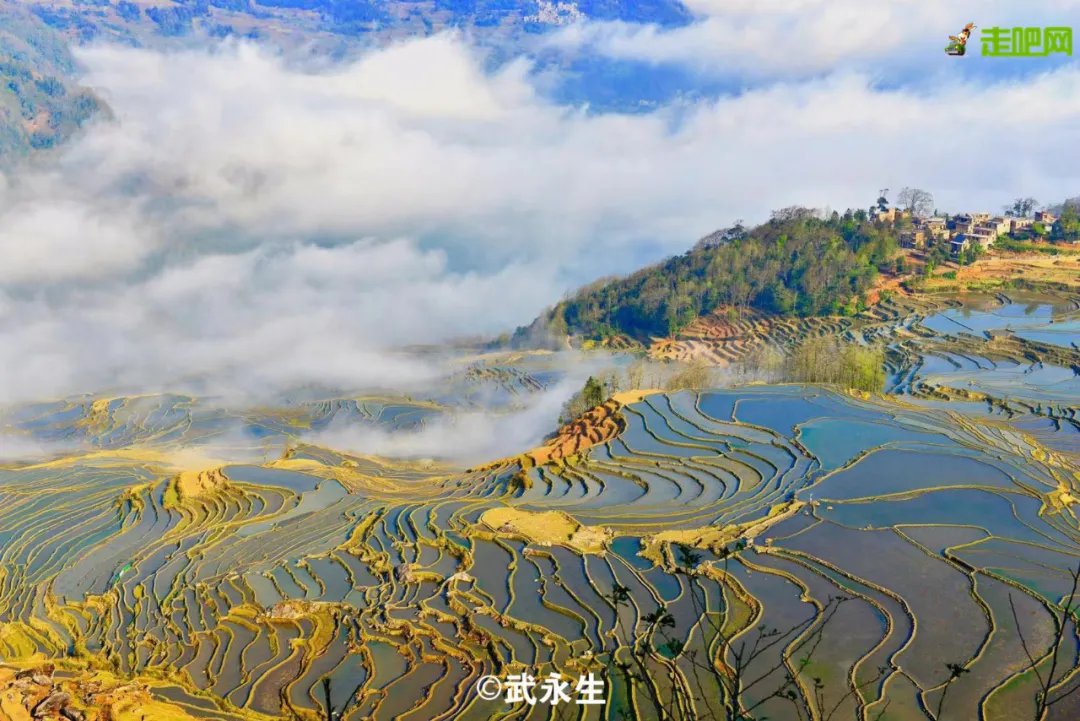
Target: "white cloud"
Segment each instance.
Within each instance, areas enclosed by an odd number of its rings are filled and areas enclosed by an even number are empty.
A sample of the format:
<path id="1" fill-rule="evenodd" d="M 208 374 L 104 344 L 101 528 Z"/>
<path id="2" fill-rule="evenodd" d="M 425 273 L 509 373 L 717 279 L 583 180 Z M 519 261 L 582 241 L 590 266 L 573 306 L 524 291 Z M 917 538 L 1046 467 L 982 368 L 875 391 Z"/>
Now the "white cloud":
<path id="1" fill-rule="evenodd" d="M 557 427 L 559 414 L 565 402 L 580 386 L 580 382 L 567 381 L 528 399 L 526 404 L 509 412 L 495 413 L 485 411 L 465 412 L 440 416 L 417 430 L 393 432 L 343 421 L 335 421 L 326 428 L 302 437 L 303 442 L 358 454 L 374 454 L 390 457 L 446 460 L 468 465 L 491 460 L 522 452 L 539 444 L 545 436 Z"/>
<path id="2" fill-rule="evenodd" d="M 515 266 L 483 275 L 450 271 L 441 250 L 422 251 L 410 240 L 362 241 L 326 248 L 303 244 L 255 249 L 243 253 L 205 255 L 119 288 L 112 285 L 68 291 L 61 300 L 7 301 L 10 311 L 0 318 L 0 360 L 8 370 L 0 379 L 0 398 L 21 400 L 74 392 L 132 392 L 183 388 L 206 393 L 274 397 L 295 387 L 313 383 L 347 390 L 374 387 L 409 389 L 440 374 L 437 363 L 393 350 L 398 346 L 421 342 L 440 342 L 478 331 L 496 333 L 519 322 L 522 307 L 539 307 L 548 300 L 544 282 L 507 293 L 519 277 L 530 275 L 540 282 L 546 275 Z"/>
<path id="3" fill-rule="evenodd" d="M 973 68 L 980 58 L 948 58 L 943 51 L 950 35 L 955 35 L 968 21 L 980 26 L 1080 26 L 1080 6 L 1072 0 L 1037 0 L 1021 3 L 1005 0 L 957 0 L 947 3 L 919 0 L 776 0 L 765 3 L 748 0 L 690 0 L 685 4 L 698 16 L 692 24 L 667 29 L 652 24 L 588 21 L 569 26 L 550 38 L 550 45 L 567 50 L 585 50 L 614 58 L 659 63 L 677 63 L 706 74 L 745 82 L 771 78 L 796 78 L 854 69 L 874 75 L 903 68 L 909 80 L 918 81 L 922 75 L 949 77 Z M 980 53 L 978 29 L 970 41 L 969 56 Z M 995 69 L 1007 72 L 1009 61 L 986 60 L 1004 64 Z"/>
<path id="4" fill-rule="evenodd" d="M 25 463 L 62 455 L 83 449 L 78 444 L 70 442 L 40 441 L 33 438 L 24 433 L 13 431 L 0 427 L 0 465 Z"/>
<path id="5" fill-rule="evenodd" d="M 122 210 L 116 213 L 107 208 L 95 208 L 60 198 L 34 199 L 24 202 L 16 201 L 0 211 L 0 282 L 18 283 L 65 280 L 87 276 L 103 276 L 136 268 L 157 242 L 152 231 L 140 235 L 135 216 Z"/>
<path id="6" fill-rule="evenodd" d="M 996 207 L 1022 192 L 1049 202 L 1077 192 L 1080 167 L 1071 148 L 1080 147 L 1080 72 L 1068 67 L 1029 80 L 982 85 L 952 81 L 931 91 L 882 90 L 865 74 L 839 73 L 815 80 L 764 84 L 736 96 L 673 106 L 643 115 L 595 114 L 554 104 L 535 91 L 523 60 L 485 72 L 485 58 L 459 37 L 448 34 L 372 51 L 352 64 L 303 70 L 253 45 L 168 53 L 110 47 L 83 50 L 89 81 L 108 97 L 117 121 L 97 125 L 50 162 L 8 178 L 0 197 L 0 402 L 85 392 L 190 388 L 266 395 L 313 383 L 351 388 L 414 385 L 440 373 L 432 362 L 392 350 L 399 346 L 512 329 L 574 285 L 690 246 L 696 237 L 737 218 L 762 219 L 772 208 L 792 204 L 840 207 L 867 205 L 880 187 L 915 185 L 934 191 L 941 207 Z"/>

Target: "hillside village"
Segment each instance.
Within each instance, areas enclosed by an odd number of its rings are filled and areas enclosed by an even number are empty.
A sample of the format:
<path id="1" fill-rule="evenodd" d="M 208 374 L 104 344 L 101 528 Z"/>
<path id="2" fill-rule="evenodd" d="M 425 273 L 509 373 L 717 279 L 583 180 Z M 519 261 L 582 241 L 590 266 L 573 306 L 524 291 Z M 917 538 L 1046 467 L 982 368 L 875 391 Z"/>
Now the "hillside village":
<path id="1" fill-rule="evenodd" d="M 877 211 L 874 218 L 880 222 L 910 226 L 899 233 L 900 247 L 918 250 L 936 247 L 945 247 L 953 258 L 959 258 L 975 247 L 985 252 L 1002 237 L 1008 236 L 1016 240 L 1037 239 L 1049 236 L 1059 218 L 1047 210 L 1036 211 L 1030 216 L 993 215 L 985 212 L 967 212 L 949 216 L 917 217 L 911 211 L 895 208 Z"/>

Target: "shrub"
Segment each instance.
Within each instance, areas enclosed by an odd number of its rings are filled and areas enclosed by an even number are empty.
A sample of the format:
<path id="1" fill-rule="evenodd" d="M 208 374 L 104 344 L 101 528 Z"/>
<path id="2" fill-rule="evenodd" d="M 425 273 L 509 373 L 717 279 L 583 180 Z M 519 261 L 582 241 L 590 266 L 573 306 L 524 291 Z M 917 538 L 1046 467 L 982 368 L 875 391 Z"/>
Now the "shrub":
<path id="1" fill-rule="evenodd" d="M 870 392 L 879 392 L 883 389 L 885 379 L 883 351 L 879 348 L 869 347 L 823 337 L 807 339 L 793 350 L 787 360 L 784 371 L 787 381 L 830 384 Z"/>

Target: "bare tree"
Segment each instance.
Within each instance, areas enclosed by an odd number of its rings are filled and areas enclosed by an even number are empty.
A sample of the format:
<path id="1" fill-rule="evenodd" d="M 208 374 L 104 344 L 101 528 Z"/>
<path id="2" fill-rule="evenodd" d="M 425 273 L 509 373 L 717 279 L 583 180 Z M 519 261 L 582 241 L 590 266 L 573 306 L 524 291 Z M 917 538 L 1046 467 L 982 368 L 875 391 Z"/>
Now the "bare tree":
<path id="1" fill-rule="evenodd" d="M 1037 199 L 1030 197 L 1024 198 L 1016 198 L 1010 206 L 1006 206 L 1005 211 L 1007 215 L 1018 217 L 1028 217 L 1034 210 L 1038 204 Z"/>
<path id="2" fill-rule="evenodd" d="M 1049 608 L 1055 624 L 1055 631 L 1047 654 L 1041 658 L 1036 659 L 1024 635 L 1012 595 L 1009 596 L 1009 603 L 1016 629 L 1029 665 L 1027 669 L 1034 673 L 1038 682 L 1038 689 L 1036 693 L 1036 711 L 1033 717 L 1034 721 L 1042 721 L 1052 706 L 1080 690 L 1080 686 L 1074 683 L 1063 689 L 1054 689 L 1071 676 L 1071 668 L 1059 674 L 1058 669 L 1059 653 L 1067 633 L 1070 622 L 1075 623 L 1077 617 L 1074 605 L 1080 585 L 1080 563 L 1077 568 L 1069 571 L 1071 582 L 1071 588 L 1060 604 L 1049 604 Z M 1040 671 L 1040 665 L 1046 661 L 1049 656 L 1049 668 Z"/>
<path id="3" fill-rule="evenodd" d="M 326 721 L 333 721 L 335 715 L 331 699 L 331 678 L 325 675 L 321 680 L 325 707 L 325 715 Z"/>
<path id="4" fill-rule="evenodd" d="M 776 222 L 785 222 L 805 220 L 821 216 L 819 210 L 802 206 L 788 206 L 771 212 L 770 220 Z"/>
<path id="5" fill-rule="evenodd" d="M 638 359 L 631 363 L 627 368 L 626 373 L 627 390 L 641 389 L 645 387 L 644 382 L 646 363 L 645 359 Z"/>
<path id="6" fill-rule="evenodd" d="M 934 717 L 936 719 L 940 719 L 944 705 L 949 689 L 954 681 L 970 671 L 961 664 L 957 663 L 947 663 L 946 666 L 950 674 L 942 689 L 942 693 L 939 699 Z"/>
<path id="7" fill-rule="evenodd" d="M 932 214 L 934 206 L 933 195 L 927 191 L 917 188 L 905 187 L 899 193 L 897 200 L 901 207 L 910 212 L 913 216 L 920 217 L 926 217 Z"/>
<path id="8" fill-rule="evenodd" d="M 697 390 L 708 388 L 714 385 L 712 367 L 704 358 L 693 358 L 685 366 L 670 376 L 665 383 L 665 389 L 673 391 L 688 389 Z"/>

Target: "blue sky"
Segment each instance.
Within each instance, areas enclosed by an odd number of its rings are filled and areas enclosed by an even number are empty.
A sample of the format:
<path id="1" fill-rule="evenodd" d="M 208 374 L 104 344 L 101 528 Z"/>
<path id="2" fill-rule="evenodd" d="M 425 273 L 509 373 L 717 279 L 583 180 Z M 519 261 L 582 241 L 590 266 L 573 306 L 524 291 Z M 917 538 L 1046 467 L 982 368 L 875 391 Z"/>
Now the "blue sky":
<path id="1" fill-rule="evenodd" d="M 836 72 L 860 72 L 884 88 L 907 87 L 928 90 L 943 82 L 993 83 L 1034 77 L 1075 62 L 1075 58 L 1058 55 L 1035 59 L 982 57 L 980 37 L 989 27 L 1080 27 L 1080 4 L 1073 2 L 955 2 L 947 4 L 902 0 L 867 3 L 854 0 L 777 0 L 765 3 L 734 1 L 690 0 L 695 19 L 685 25 L 671 26 L 620 21 L 580 22 L 544 36 L 535 51 L 542 67 L 561 67 L 565 73 L 557 96 L 568 102 L 589 102 L 600 108 L 645 111 L 669 100 L 737 93 L 772 82 L 820 78 Z M 956 34 L 968 21 L 977 23 L 965 57 L 956 59 L 942 53 L 950 35 Z"/>

